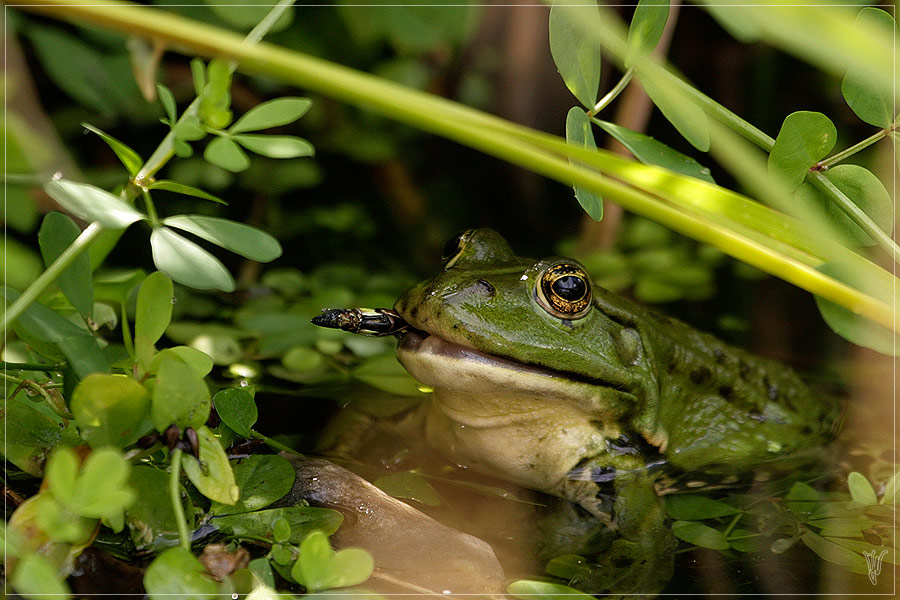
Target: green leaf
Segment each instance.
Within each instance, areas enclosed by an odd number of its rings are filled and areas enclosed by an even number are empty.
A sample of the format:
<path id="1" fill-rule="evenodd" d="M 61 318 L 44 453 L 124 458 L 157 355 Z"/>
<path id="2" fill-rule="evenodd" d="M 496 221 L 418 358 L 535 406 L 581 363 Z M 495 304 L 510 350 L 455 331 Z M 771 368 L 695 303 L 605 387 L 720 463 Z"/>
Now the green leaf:
<path id="1" fill-rule="evenodd" d="M 145 571 L 143 579 L 144 588 L 151 600 L 169 600 L 174 597 L 188 600 L 212 600 L 217 594 L 219 590 L 216 582 L 212 580 L 205 567 L 191 552 L 180 547 L 168 549 L 155 558 Z"/>
<path id="2" fill-rule="evenodd" d="M 73 496 L 70 505 L 75 512 L 83 517 L 113 520 L 117 518 L 121 521 L 121 513 L 137 499 L 136 494 L 127 484 L 131 466 L 123 457 L 120 451 L 109 447 L 92 450 L 88 456 L 77 479 Z"/>
<path id="3" fill-rule="evenodd" d="M 137 221 L 146 218 L 143 214 L 115 195 L 94 186 L 61 179 L 49 182 L 44 186 L 44 190 L 65 209 L 85 221 L 95 221 L 110 229 L 122 229 Z"/>
<path id="4" fill-rule="evenodd" d="M 256 454 L 241 460 L 234 465 L 233 469 L 235 481 L 240 490 L 240 498 L 234 505 L 213 502 L 209 511 L 215 515 L 235 514 L 259 510 L 278 500 L 291 491 L 296 475 L 293 467 L 287 459 L 277 455 Z"/>
<path id="5" fill-rule="evenodd" d="M 643 70 L 638 72 L 642 86 L 653 102 L 663 115 L 690 144 L 702 152 L 708 152 L 710 145 L 709 123 L 705 112 L 685 95 L 682 89 L 685 84 L 670 73 L 664 71 L 652 72 Z"/>
<path id="6" fill-rule="evenodd" d="M 885 484 L 884 493 L 880 501 L 880 504 L 887 505 L 891 505 L 897 503 L 897 492 L 900 487 L 900 472 L 893 475 Z"/>
<path id="7" fill-rule="evenodd" d="M 291 574 L 297 582 L 306 587 L 309 592 L 313 592 L 356 585 L 367 580 L 374 569 L 374 562 L 371 555 L 366 551 L 358 548 L 347 548 L 336 552 L 331 548 L 326 534 L 320 531 L 314 531 L 307 536 L 300 545 L 299 558 L 291 570 Z"/>
<path id="8" fill-rule="evenodd" d="M 151 234 L 151 245 L 154 262 L 159 270 L 163 272 L 177 282 L 195 289 L 217 289 L 227 292 L 235 291 L 235 284 L 233 278 L 221 262 L 200 246 L 165 227 L 154 228 Z"/>
<path id="9" fill-rule="evenodd" d="M 278 519 L 286 519 L 290 526 L 290 543 L 296 544 L 313 531 L 320 530 L 329 535 L 337 531 L 343 519 L 341 513 L 332 509 L 313 507 L 292 506 L 211 518 L 210 524 L 218 528 L 222 533 L 235 536 L 264 537 L 271 535 L 273 523 Z"/>
<path id="10" fill-rule="evenodd" d="M 36 410 L 31 402 L 20 401 L 14 397 L 0 401 L 0 445 L 3 449 L 3 456 L 10 462 L 23 471 L 35 477 L 43 476 L 48 453 L 61 443 L 68 445 L 75 445 L 79 443 L 77 434 L 72 427 L 65 427 L 57 415 L 51 417 Z"/>
<path id="11" fill-rule="evenodd" d="M 108 76 L 101 54 L 86 44 L 77 37 L 59 28 L 45 25 L 41 27 L 29 27 L 26 33 L 32 42 L 34 51 L 50 78 L 67 94 L 84 106 L 102 113 L 108 114 L 114 111 L 109 98 L 104 97 L 104 89 L 108 83 Z"/>
<path id="12" fill-rule="evenodd" d="M 143 164 L 143 160 L 137 152 L 122 142 L 99 129 L 87 123 L 82 123 L 82 127 L 98 135 L 114 152 L 126 169 L 131 177 L 135 176 L 140 170 Z"/>
<path id="13" fill-rule="evenodd" d="M 428 506 L 441 506 L 441 500 L 439 496 L 422 474 L 411 471 L 406 471 L 398 473 L 392 473 L 378 478 L 372 483 L 377 487 L 389 495 L 396 498 L 407 498 Z"/>
<path id="14" fill-rule="evenodd" d="M 897 337 L 895 333 L 843 307 L 821 297 L 815 296 L 817 306 L 824 320 L 833 331 L 842 337 L 860 346 L 867 347 L 887 355 L 891 356 L 897 346 Z M 885 296 L 884 290 L 864 279 L 860 279 L 859 273 L 845 267 L 831 263 L 826 263 L 818 267 L 818 270 L 838 280 L 871 294 L 876 298 Z"/>
<path id="15" fill-rule="evenodd" d="M 860 473 L 853 471 L 848 476 L 848 487 L 853 501 L 863 505 L 870 506 L 878 504 L 877 497 L 874 489 L 866 477 Z"/>
<path id="16" fill-rule="evenodd" d="M 528 580 L 519 580 L 511 583 L 507 586 L 506 593 L 521 600 L 593 600 L 595 596 L 591 596 L 573 588 L 561 584 L 544 581 Z"/>
<path id="17" fill-rule="evenodd" d="M 225 201 L 200 189 L 169 180 L 157 180 L 148 186 L 148 189 L 161 190 L 197 197 L 215 202 L 224 205 L 228 205 Z"/>
<path id="18" fill-rule="evenodd" d="M 58 277 L 57 284 L 62 292 L 83 317 L 89 317 L 93 309 L 93 296 L 92 273 L 89 255 L 82 253 L 74 259 L 71 263 Z M 46 266 L 51 264 L 77 239 L 81 232 L 78 226 L 66 215 L 53 211 L 45 216 L 38 234 L 38 240 L 42 257 Z"/>
<path id="19" fill-rule="evenodd" d="M 216 137 L 206 147 L 203 155 L 206 160 L 212 164 L 232 172 L 240 172 L 245 170 L 249 167 L 250 163 L 249 159 L 244 151 L 229 137 Z"/>
<path id="20" fill-rule="evenodd" d="M 68 504 L 74 498 L 79 465 L 78 457 L 71 448 L 63 446 L 56 449 L 49 457 L 44 476 L 49 489 L 55 498 L 64 503 Z"/>
<path id="21" fill-rule="evenodd" d="M 262 262 L 270 262 L 281 255 L 281 246 L 274 237 L 254 227 L 226 219 L 197 215 L 179 215 L 162 220 L 165 225 L 187 231 L 212 243 L 248 258 Z"/>
<path id="22" fill-rule="evenodd" d="M 856 538 L 861 537 L 863 529 L 867 529 L 873 525 L 873 522 L 863 517 L 834 517 L 832 518 L 818 519 L 807 521 L 807 525 L 818 528 L 820 535 L 831 537 L 849 537 Z"/>
<path id="23" fill-rule="evenodd" d="M 174 288 L 172 282 L 164 273 L 157 271 L 147 276 L 142 283 L 137 296 L 135 319 L 135 359 L 138 363 L 147 368 L 155 350 L 154 346 L 164 333 L 171 319 L 174 295 Z"/>
<path id="24" fill-rule="evenodd" d="M 675 537 L 692 544 L 702 547 L 717 550 L 724 550 L 729 547 L 729 543 L 723 533 L 711 527 L 692 521 L 676 521 L 672 523 L 672 532 Z"/>
<path id="25" fill-rule="evenodd" d="M 174 125 L 177 119 L 177 105 L 173 94 L 169 88 L 162 84 L 157 83 L 156 86 L 158 96 L 169 120 L 170 124 Z"/>
<path id="26" fill-rule="evenodd" d="M 163 361 L 172 359 L 180 361 L 187 365 L 200 377 L 206 377 L 211 371 L 213 367 L 213 362 L 209 355 L 202 351 L 188 346 L 175 346 L 177 347 L 166 348 L 156 353 L 151 362 L 148 370 L 151 372 L 156 372 L 159 366 Z"/>
<path id="27" fill-rule="evenodd" d="M 601 69 L 601 54 L 599 44 L 591 34 L 599 28 L 600 15 L 595 2 L 588 0 L 582 0 L 578 2 L 569 2 L 552 5 L 549 18 L 549 40 L 552 57 L 560 74 L 568 89 L 585 108 L 592 109 L 597 100 Z"/>
<path id="28" fill-rule="evenodd" d="M 836 128 L 829 118 L 820 112 L 798 111 L 787 116 L 782 125 L 768 159 L 768 167 L 770 172 L 778 173 L 784 177 L 785 182 L 793 187 L 799 186 L 804 180 L 809 169 L 815 165 L 829 153 L 835 145 L 837 134 Z"/>
<path id="29" fill-rule="evenodd" d="M 208 133 L 196 115 L 189 114 L 184 116 L 173 126 L 172 131 L 177 140 L 190 141 L 196 141 L 205 138 Z"/>
<path id="30" fill-rule="evenodd" d="M 815 518 L 820 515 L 825 506 L 819 492 L 804 482 L 795 482 L 785 497 L 787 508 L 801 521 L 805 521 L 811 518 Z"/>
<path id="31" fill-rule="evenodd" d="M 828 170 L 824 175 L 839 189 L 881 229 L 890 235 L 893 227 L 893 204 L 890 194 L 876 175 L 864 167 L 850 164 L 841 164 Z M 795 197 L 798 202 L 814 203 L 812 210 L 823 208 L 838 230 L 845 235 L 847 245 L 872 245 L 876 243 L 847 214 L 810 184 L 803 184 L 795 191 Z"/>
<path id="32" fill-rule="evenodd" d="M 669 0 L 640 0 L 635 10 L 629 27 L 628 38 L 629 51 L 625 63 L 629 67 L 634 54 L 645 54 L 651 52 L 657 45 L 665 27 L 669 12 Z"/>
<path id="33" fill-rule="evenodd" d="M 81 381 L 72 393 L 70 407 L 82 437 L 93 448 L 108 446 L 123 448 L 136 442 L 139 437 L 147 432 L 139 428 L 147 416 L 150 404 L 149 394 L 145 388 L 133 379 L 121 375 L 91 374 Z"/>
<path id="34" fill-rule="evenodd" d="M 236 121 L 228 131 L 232 134 L 254 131 L 281 126 L 295 121 L 304 115 L 312 105 L 312 101 L 308 98 L 290 97 L 278 98 L 264 102 L 252 108 Z"/>
<path id="35" fill-rule="evenodd" d="M 200 97 L 200 102 L 198 114 L 202 122 L 215 129 L 221 129 L 226 127 L 231 123 L 232 114 L 229 108 L 231 103 L 230 92 L 232 73 L 228 61 L 221 59 L 212 59 L 206 70 L 206 84 Z"/>
<path id="36" fill-rule="evenodd" d="M 702 496 L 696 495 L 670 495 L 665 498 L 666 511 L 670 518 L 677 520 L 701 520 L 733 515 L 743 511 L 723 502 Z"/>
<path id="37" fill-rule="evenodd" d="M 272 158 L 280 159 L 313 156 L 315 151 L 311 143 L 301 138 L 292 136 L 259 135 L 244 134 L 232 136 L 232 139 L 249 150 L 258 154 Z"/>
<path id="38" fill-rule="evenodd" d="M 13 328 L 17 335 L 32 345 L 39 344 L 41 353 L 51 356 L 59 356 L 54 350 L 54 344 L 67 360 L 78 378 L 83 378 L 92 372 L 108 372 L 110 368 L 109 361 L 100 348 L 96 340 L 91 334 L 40 303 L 33 303 L 15 321 Z M 19 296 L 18 292 L 7 287 L 0 288 L 8 302 L 14 302 Z"/>
<path id="39" fill-rule="evenodd" d="M 841 91 L 844 98 L 851 109 L 861 120 L 876 127 L 885 128 L 889 127 L 893 121 L 894 115 L 894 99 L 890 88 L 872 86 L 866 77 L 857 73 L 851 68 L 847 72 L 841 83 Z M 888 29 L 893 37 L 897 35 L 896 24 L 892 16 L 884 10 L 873 7 L 865 7 L 857 14 L 855 27 L 863 26 Z"/>
<path id="40" fill-rule="evenodd" d="M 841 566 L 855 573 L 868 573 L 865 559 L 860 555 L 829 540 L 810 531 L 806 531 L 800 538 L 803 542 L 821 558 L 827 562 Z"/>
<path id="41" fill-rule="evenodd" d="M 221 504 L 234 505 L 240 497 L 240 490 L 236 484 L 233 471 L 223 448 L 219 441 L 206 426 L 195 427 L 199 441 L 199 460 L 192 455 L 182 455 L 182 466 L 187 476 L 201 494 L 212 500 Z"/>
<path id="42" fill-rule="evenodd" d="M 125 521 L 129 528 L 132 540 L 137 550 L 150 550 L 158 552 L 166 548 L 178 545 L 178 525 L 169 494 L 169 475 L 165 471 L 147 466 L 139 465 L 132 468 L 129 480 L 129 485 L 141 500 L 126 510 Z M 188 505 L 184 507 L 186 515 L 193 515 L 193 506 L 183 487 L 179 484 L 180 498 Z"/>
<path id="43" fill-rule="evenodd" d="M 28 600 L 67 600 L 70 596 L 70 591 L 66 583 L 60 578 L 57 568 L 52 565 L 48 559 L 38 553 L 28 553 L 16 566 L 11 581 L 12 586 L 17 593 Z"/>
<path id="44" fill-rule="evenodd" d="M 393 355 L 381 355 L 368 360 L 350 371 L 351 376 L 380 390 L 404 396 L 421 396 L 417 382 L 402 368 Z"/>
<path id="45" fill-rule="evenodd" d="M 657 165 L 675 172 L 713 183 L 715 183 L 708 169 L 689 156 L 685 155 L 646 135 L 615 124 L 594 118 L 591 120 L 603 129 L 623 145 L 640 161 L 645 164 Z"/>
<path id="46" fill-rule="evenodd" d="M 566 139 L 569 144 L 595 151 L 596 147 L 591 126 L 591 120 L 584 111 L 576 107 L 572 107 L 567 114 L 566 125 Z M 603 216 L 603 201 L 601 196 L 579 185 L 574 185 L 574 191 L 579 203 L 589 216 L 596 221 L 600 221 Z"/>
<path id="47" fill-rule="evenodd" d="M 217 413 L 226 426 L 239 435 L 246 438 L 253 437 L 252 428 L 258 417 L 258 411 L 254 399 L 247 391 L 237 388 L 230 388 L 217 392 L 213 398 L 213 402 Z"/>
<path id="48" fill-rule="evenodd" d="M 208 389 L 203 379 L 189 365 L 177 360 L 165 360 L 160 363 L 152 393 L 151 418 L 158 432 L 162 432 L 173 423 L 182 429 L 189 427 L 196 429 L 205 423 L 209 415 L 211 402 Z"/>
<path id="49" fill-rule="evenodd" d="M 198 58 L 191 59 L 190 65 L 195 95 L 200 97 L 206 85 L 206 66 L 202 59 Z"/>

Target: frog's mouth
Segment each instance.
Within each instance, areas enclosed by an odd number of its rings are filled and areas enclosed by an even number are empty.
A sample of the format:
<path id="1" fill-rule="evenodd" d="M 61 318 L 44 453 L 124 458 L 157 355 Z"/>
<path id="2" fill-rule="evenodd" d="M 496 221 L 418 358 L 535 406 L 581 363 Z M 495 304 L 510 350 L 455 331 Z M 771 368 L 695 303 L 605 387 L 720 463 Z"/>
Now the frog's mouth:
<path id="1" fill-rule="evenodd" d="M 479 351 L 444 339 L 434 334 L 410 327 L 400 335 L 397 352 L 398 358 L 405 368 L 419 381 L 432 387 L 465 391 L 471 393 L 497 393 L 500 389 L 527 393 L 528 395 L 583 400 L 586 395 L 586 388 L 596 389 L 610 386 L 606 383 L 573 373 L 558 371 L 519 362 Z"/>

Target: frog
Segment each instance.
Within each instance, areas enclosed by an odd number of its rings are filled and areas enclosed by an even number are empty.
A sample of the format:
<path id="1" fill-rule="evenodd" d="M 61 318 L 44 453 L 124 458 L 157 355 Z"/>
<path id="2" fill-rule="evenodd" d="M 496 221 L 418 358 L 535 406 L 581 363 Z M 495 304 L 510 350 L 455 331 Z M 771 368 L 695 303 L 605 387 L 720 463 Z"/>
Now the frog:
<path id="1" fill-rule="evenodd" d="M 501 235 L 491 229 L 473 229 L 454 237 L 445 248 L 441 273 L 406 290 L 390 310 L 331 309 L 313 322 L 360 333 L 398 336 L 397 358 L 406 370 L 433 393 L 404 420 L 404 427 L 458 465 L 570 501 L 616 534 L 599 560 L 595 580 L 581 583 L 590 593 L 654 596 L 671 576 L 676 541 L 666 520 L 660 492 L 667 481 L 735 480 L 739 474 L 820 448 L 835 435 L 840 420 L 841 404 L 834 396 L 815 393 L 792 368 L 726 344 L 713 336 L 594 284 L 585 268 L 577 260 L 555 257 L 536 260 L 518 257 Z"/>

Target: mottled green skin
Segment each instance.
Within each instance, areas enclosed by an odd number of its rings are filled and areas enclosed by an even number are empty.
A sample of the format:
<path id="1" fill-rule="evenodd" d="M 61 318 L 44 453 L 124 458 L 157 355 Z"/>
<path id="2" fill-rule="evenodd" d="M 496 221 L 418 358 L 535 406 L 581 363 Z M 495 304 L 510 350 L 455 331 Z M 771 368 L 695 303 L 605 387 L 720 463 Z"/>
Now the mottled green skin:
<path id="1" fill-rule="evenodd" d="M 450 269 L 410 289 L 394 307 L 412 325 L 448 341 L 492 355 L 574 376 L 584 383 L 583 410 L 616 417 L 626 433 L 636 432 L 664 455 L 672 466 L 685 470 L 700 470 L 709 466 L 728 465 L 742 468 L 804 448 L 819 445 L 829 437 L 840 408 L 834 399 L 812 393 L 793 370 L 728 345 L 681 322 L 652 311 L 598 287 L 593 288 L 593 309 L 584 317 L 570 322 L 549 314 L 535 300 L 535 282 L 541 271 L 555 259 L 536 261 L 515 257 L 506 242 L 492 230 L 479 230 Z"/>
<path id="2" fill-rule="evenodd" d="M 834 400 L 813 394 L 791 369 L 728 346 L 711 336 L 594 286 L 592 307 L 584 317 L 569 320 L 552 315 L 537 301 L 536 286 L 543 271 L 559 259 L 536 261 L 516 257 L 501 236 L 487 229 L 474 232 L 450 267 L 432 279 L 413 287 L 396 302 L 395 310 L 415 328 L 462 347 L 547 371 L 544 376 L 526 377 L 504 368 L 479 367 L 469 379 L 465 361 L 450 361 L 444 374 L 440 355 L 424 361 L 418 347 L 400 348 L 398 356 L 412 374 L 435 389 L 433 400 L 421 409 L 416 421 L 426 439 L 458 462 L 576 502 L 620 531 L 622 538 L 607 554 L 609 582 L 596 585 L 651 595 L 668 579 L 672 541 L 652 487 L 656 477 L 644 467 L 651 462 L 676 473 L 733 473 L 820 444 L 830 436 L 840 409 Z M 610 492 L 610 480 L 599 475 L 614 472 L 615 492 Z M 611 508 L 609 493 L 617 498 Z M 513 415 L 504 417 L 505 405 Z"/>

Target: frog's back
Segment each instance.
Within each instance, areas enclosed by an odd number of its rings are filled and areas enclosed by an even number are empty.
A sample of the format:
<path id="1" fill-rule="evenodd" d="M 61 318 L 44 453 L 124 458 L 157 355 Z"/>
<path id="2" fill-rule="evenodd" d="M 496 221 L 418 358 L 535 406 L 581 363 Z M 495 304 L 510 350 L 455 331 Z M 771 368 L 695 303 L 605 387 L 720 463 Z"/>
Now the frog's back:
<path id="1" fill-rule="evenodd" d="M 833 396 L 815 392 L 789 367 L 736 348 L 679 321 L 651 311 L 645 311 L 638 329 L 655 366 L 659 395 L 658 424 L 664 435 L 664 451 L 669 464 L 679 469 L 690 470 L 720 467 L 724 470 L 742 469 L 808 448 L 820 446 L 833 436 L 840 413 L 840 402 Z"/>

